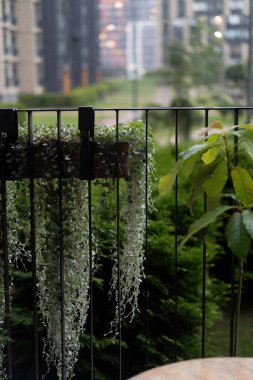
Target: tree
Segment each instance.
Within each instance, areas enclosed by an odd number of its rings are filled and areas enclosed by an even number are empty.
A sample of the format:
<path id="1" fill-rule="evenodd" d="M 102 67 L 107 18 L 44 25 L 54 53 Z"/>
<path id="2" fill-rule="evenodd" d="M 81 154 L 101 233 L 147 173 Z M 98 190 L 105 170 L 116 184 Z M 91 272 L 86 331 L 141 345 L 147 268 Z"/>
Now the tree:
<path id="1" fill-rule="evenodd" d="M 233 86 L 241 88 L 245 88 L 246 74 L 246 69 L 245 65 L 241 64 L 237 64 L 235 65 L 231 65 L 227 67 L 226 72 L 226 77 L 227 79 Z"/>
<path id="2" fill-rule="evenodd" d="M 162 77 L 172 86 L 175 91 L 176 97 L 181 97 L 185 96 L 188 86 L 189 64 L 189 54 L 187 50 L 183 44 L 180 41 L 174 40 L 169 44 L 167 60 L 167 65 L 161 72 Z"/>

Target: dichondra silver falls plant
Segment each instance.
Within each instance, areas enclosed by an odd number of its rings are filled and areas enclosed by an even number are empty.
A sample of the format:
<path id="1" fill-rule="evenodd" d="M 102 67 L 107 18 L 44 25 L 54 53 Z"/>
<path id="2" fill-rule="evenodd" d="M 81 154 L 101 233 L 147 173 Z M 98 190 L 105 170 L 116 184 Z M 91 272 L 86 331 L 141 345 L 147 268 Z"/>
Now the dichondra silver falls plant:
<path id="1" fill-rule="evenodd" d="M 88 182 L 73 178 L 59 178 L 55 174 L 58 168 L 57 131 L 55 126 L 39 125 L 33 127 L 33 144 L 43 144 L 51 159 L 52 167 L 46 167 L 47 157 L 45 157 L 44 177 L 34 180 L 35 190 L 35 209 L 36 271 L 38 291 L 38 306 L 46 333 L 43 352 L 49 371 L 52 365 L 56 367 L 58 378 L 62 376 L 63 359 L 62 354 L 62 336 L 64 328 L 64 362 L 66 380 L 73 378 L 80 347 L 80 335 L 84 332 L 89 306 L 90 271 L 95 271 L 95 256 L 100 254 L 96 251 L 98 246 L 93 233 L 92 259 L 90 259 L 89 234 L 89 211 Z M 146 225 L 147 208 L 153 207 L 151 195 L 151 180 L 154 172 L 153 143 L 151 135 L 142 121 L 136 121 L 118 125 L 118 140 L 129 143 L 128 166 L 128 177 L 120 182 L 122 198 L 122 220 L 121 227 L 123 231 L 121 242 L 117 250 L 112 249 L 113 262 L 110 289 L 110 296 L 115 298 L 116 305 L 115 316 L 111 324 L 111 332 L 117 336 L 119 316 L 133 318 L 138 309 L 138 299 L 141 283 L 144 277 L 144 264 L 145 256 L 143 241 Z M 19 190 L 23 188 L 22 196 L 26 198 L 25 203 L 29 205 L 29 180 L 7 182 L 9 258 L 10 271 L 15 263 L 15 258 L 24 255 L 31 256 L 29 245 L 30 228 L 28 215 L 26 223 L 23 219 L 24 215 L 17 211 L 20 198 Z M 3 275 L 4 268 L 2 246 L 2 227 L 0 233 L 0 336 L 7 334 L 4 330 L 5 306 Z M 95 140 L 99 144 L 107 144 L 116 141 L 115 126 L 95 126 Z M 27 155 L 28 138 L 26 124 L 19 126 L 19 143 L 13 146 L 13 154 Z M 64 144 L 73 143 L 79 144 L 80 140 L 77 128 L 72 125 L 61 125 L 62 140 Z M 0 374 L 4 373 L 4 340 L 0 342 Z M 63 155 L 64 164 L 70 172 L 73 168 L 73 162 L 68 154 Z M 27 243 L 19 243 L 19 229 L 27 235 Z M 109 179 L 115 187 L 115 178 Z"/>

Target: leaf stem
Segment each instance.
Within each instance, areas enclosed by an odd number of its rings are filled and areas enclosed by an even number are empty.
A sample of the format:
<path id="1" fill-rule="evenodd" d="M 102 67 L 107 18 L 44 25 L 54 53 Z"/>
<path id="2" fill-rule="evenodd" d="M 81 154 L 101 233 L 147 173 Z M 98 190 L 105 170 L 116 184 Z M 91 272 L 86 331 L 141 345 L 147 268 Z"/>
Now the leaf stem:
<path id="1" fill-rule="evenodd" d="M 234 333 L 234 356 L 238 355 L 237 354 L 237 351 L 239 328 L 240 311 L 241 307 L 241 298 L 242 292 L 243 272 L 243 261 L 241 258 L 239 261 L 239 269 L 238 288 L 237 299 L 236 304 L 236 308 L 235 312 L 236 312 L 235 318 Z"/>
<path id="2" fill-rule="evenodd" d="M 227 141 L 226 136 L 224 133 L 223 137 L 225 145 L 225 150 L 227 161 L 228 179 L 229 178 L 231 178 L 231 172 L 229 162 L 229 150 Z"/>
<path id="3" fill-rule="evenodd" d="M 236 194 L 232 178 L 231 171 L 229 155 L 229 148 L 226 136 L 224 133 L 223 137 L 225 145 L 225 149 L 227 162 L 228 178 L 230 183 L 231 183 L 232 189 L 234 194 L 236 195 Z M 238 203 L 238 201 L 235 202 Z"/>

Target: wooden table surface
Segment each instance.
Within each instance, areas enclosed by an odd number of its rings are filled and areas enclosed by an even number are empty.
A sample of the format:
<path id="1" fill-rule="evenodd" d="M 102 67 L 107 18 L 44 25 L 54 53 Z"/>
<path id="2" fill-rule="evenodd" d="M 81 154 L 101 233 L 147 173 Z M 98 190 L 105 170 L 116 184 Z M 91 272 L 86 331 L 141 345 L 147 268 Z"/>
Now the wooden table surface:
<path id="1" fill-rule="evenodd" d="M 214 358 L 198 359 L 186 361 L 183 361 L 155 368 L 142 373 L 133 377 L 129 380 L 198 380 L 253 380 L 253 358 L 238 358 Z"/>

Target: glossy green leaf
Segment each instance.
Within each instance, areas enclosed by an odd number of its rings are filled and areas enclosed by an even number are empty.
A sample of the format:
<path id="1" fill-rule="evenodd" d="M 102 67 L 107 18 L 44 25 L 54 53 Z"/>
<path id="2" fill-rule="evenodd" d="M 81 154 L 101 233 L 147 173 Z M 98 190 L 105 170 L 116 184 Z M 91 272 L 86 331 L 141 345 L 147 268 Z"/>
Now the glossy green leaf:
<path id="1" fill-rule="evenodd" d="M 159 193 L 160 195 L 164 195 L 168 193 L 172 188 L 177 176 L 179 171 L 184 163 L 183 159 L 176 162 L 176 163 L 170 172 L 165 176 L 160 179 L 158 187 Z"/>
<path id="2" fill-rule="evenodd" d="M 211 211 L 220 206 L 220 202 L 221 198 L 218 194 L 218 196 L 210 198 L 210 197 L 207 198 L 206 203 L 206 207 L 207 211 Z"/>
<path id="3" fill-rule="evenodd" d="M 251 129 L 237 129 L 232 132 L 232 134 L 240 138 L 241 139 L 249 139 L 247 140 L 252 141 L 253 139 L 253 130 Z"/>
<path id="4" fill-rule="evenodd" d="M 218 147 L 213 147 L 209 149 L 204 153 L 203 153 L 201 158 L 202 160 L 206 165 L 212 163 L 217 157 L 220 151 L 220 148 Z"/>
<path id="5" fill-rule="evenodd" d="M 186 237 L 181 244 L 185 244 L 189 239 L 191 237 L 199 231 L 207 226 L 212 223 L 214 223 L 217 218 L 224 213 L 230 209 L 231 209 L 235 206 L 221 206 L 205 214 L 199 219 L 192 224 L 189 229 Z"/>
<path id="6" fill-rule="evenodd" d="M 209 179 L 204 182 L 203 186 L 206 193 L 208 197 L 213 198 L 211 197 L 216 197 L 223 189 L 227 181 L 228 177 L 228 175 L 227 164 L 225 160 L 222 160 L 215 169 L 213 173 Z"/>
<path id="7" fill-rule="evenodd" d="M 181 171 L 182 175 L 187 176 L 188 179 L 189 177 L 193 171 L 197 162 L 199 158 L 198 155 L 195 155 L 184 161 L 184 165 L 182 167 Z"/>
<path id="8" fill-rule="evenodd" d="M 199 168 L 196 174 L 192 180 L 192 184 L 193 184 L 192 188 L 192 192 L 188 203 L 188 207 L 192 210 L 194 202 L 195 202 L 199 195 L 203 193 L 203 185 L 205 181 L 209 178 L 210 178 L 218 164 L 218 162 L 214 162 L 210 164 L 202 166 L 203 167 Z"/>
<path id="9" fill-rule="evenodd" d="M 250 250 L 252 240 L 246 229 L 242 217 L 242 213 L 236 212 L 230 218 L 227 223 L 225 231 L 225 235 L 227 242 L 228 246 L 234 254 L 241 259 L 245 260 Z"/>
<path id="10" fill-rule="evenodd" d="M 213 133 L 215 134 L 210 134 L 208 137 L 207 142 L 209 143 L 213 143 L 218 141 L 222 136 L 220 133 Z"/>
<path id="11" fill-rule="evenodd" d="M 253 240 L 253 211 L 249 210 L 244 210 L 242 214 L 242 217 L 244 225 L 248 233 L 251 237 Z"/>
<path id="12" fill-rule="evenodd" d="M 247 170 L 239 166 L 237 166 L 237 167 L 231 170 L 231 174 L 234 187 L 236 195 L 239 200 L 243 205 L 243 206 L 248 207 L 253 204 L 253 180 Z"/>
<path id="13" fill-rule="evenodd" d="M 214 146 L 216 146 L 216 144 L 210 144 L 204 143 L 202 144 L 198 144 L 191 147 L 187 150 L 181 153 L 180 154 L 179 156 L 184 160 L 186 160 L 198 153 L 203 153 L 210 148 Z"/>
<path id="14" fill-rule="evenodd" d="M 242 129 L 246 129 L 251 130 L 253 131 L 253 124 L 241 124 L 243 125 L 238 125 L 238 128 Z"/>
<path id="15" fill-rule="evenodd" d="M 249 156 L 252 161 L 253 159 L 253 142 L 251 142 L 251 141 L 247 139 L 245 140 L 241 143 L 241 149 L 243 149 L 248 156 Z"/>

